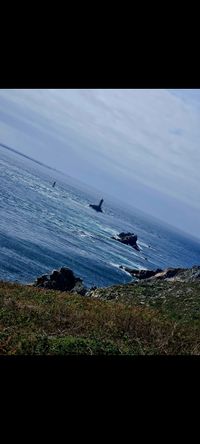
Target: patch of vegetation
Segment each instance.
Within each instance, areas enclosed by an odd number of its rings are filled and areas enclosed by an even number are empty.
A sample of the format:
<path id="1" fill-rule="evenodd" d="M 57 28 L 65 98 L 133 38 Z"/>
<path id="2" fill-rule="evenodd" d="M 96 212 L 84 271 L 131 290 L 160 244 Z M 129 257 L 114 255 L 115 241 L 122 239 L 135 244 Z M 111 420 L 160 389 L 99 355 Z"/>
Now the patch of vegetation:
<path id="1" fill-rule="evenodd" d="M 92 297 L 82 296 L 70 293 L 42 289 L 11 283 L 0 282 L 0 354 L 17 355 L 102 355 L 173 354 L 200 354 L 200 284 L 196 283 L 169 282 L 130 284 L 95 290 Z"/>
<path id="2" fill-rule="evenodd" d="M 143 282 L 142 283 L 121 285 L 102 289 L 98 289 L 94 292 L 96 297 L 102 300 L 108 300 L 116 303 L 120 302 L 130 306 L 145 306 L 159 310 L 159 314 L 176 321 L 183 322 L 200 321 L 200 282 L 193 282 L 191 283 L 175 281 L 175 282 L 166 281 L 158 282 L 159 281 L 151 283 Z"/>

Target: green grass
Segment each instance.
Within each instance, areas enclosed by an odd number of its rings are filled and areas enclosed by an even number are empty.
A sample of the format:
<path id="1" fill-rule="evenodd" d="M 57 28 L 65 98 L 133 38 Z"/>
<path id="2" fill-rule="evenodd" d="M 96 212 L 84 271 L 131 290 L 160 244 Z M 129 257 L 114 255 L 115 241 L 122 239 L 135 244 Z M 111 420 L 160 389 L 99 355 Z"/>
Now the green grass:
<path id="1" fill-rule="evenodd" d="M 194 321 L 195 320 L 200 322 L 200 282 L 195 282 L 189 283 L 176 281 L 172 282 L 168 281 L 157 282 L 151 283 L 144 283 L 130 284 L 110 287 L 106 289 L 97 289 L 95 292 L 97 297 L 103 300 L 109 300 L 115 302 L 119 302 L 131 306 L 145 306 L 159 310 L 159 313 L 173 320 L 177 320 L 182 323 Z"/>
<path id="2" fill-rule="evenodd" d="M 42 289 L 11 283 L 0 282 L 0 354 L 13 355 L 133 355 L 162 354 L 166 355 L 187 354 L 200 354 L 200 284 L 196 283 L 188 284 L 177 282 L 161 282 L 154 284 L 131 284 L 111 287 L 104 289 L 97 289 L 94 293 L 95 297 L 86 297 L 63 292 Z"/>

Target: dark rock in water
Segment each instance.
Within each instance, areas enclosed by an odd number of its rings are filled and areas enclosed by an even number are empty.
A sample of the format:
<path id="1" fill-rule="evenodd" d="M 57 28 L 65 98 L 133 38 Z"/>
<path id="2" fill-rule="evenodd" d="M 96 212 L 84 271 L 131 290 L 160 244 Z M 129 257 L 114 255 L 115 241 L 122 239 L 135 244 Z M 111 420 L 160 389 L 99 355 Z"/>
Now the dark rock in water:
<path id="1" fill-rule="evenodd" d="M 38 278 L 37 279 L 35 283 L 33 285 L 40 288 L 44 288 L 57 290 L 64 291 L 69 291 L 77 293 L 83 295 L 85 294 L 87 290 L 84 286 L 82 280 L 82 279 L 75 277 L 73 271 L 68 268 L 63 267 L 59 270 L 55 270 L 49 275 L 44 275 Z"/>
<path id="2" fill-rule="evenodd" d="M 162 272 L 162 270 L 161 269 L 153 270 L 145 270 L 131 269 L 127 267 L 124 267 L 125 271 L 129 272 L 133 277 L 135 277 L 140 280 L 141 279 L 146 279 L 150 278 L 158 273 Z"/>
<path id="3" fill-rule="evenodd" d="M 118 236 L 113 236 L 110 238 L 117 240 L 122 243 L 128 245 L 132 246 L 132 247 L 138 251 L 140 251 L 140 249 L 138 245 L 137 244 L 137 235 L 136 235 L 133 233 L 128 232 L 128 233 L 121 232 Z"/>
<path id="4" fill-rule="evenodd" d="M 102 207 L 103 199 L 101 199 L 99 203 L 99 205 L 89 204 L 89 206 L 98 212 L 102 212 L 101 205 Z"/>

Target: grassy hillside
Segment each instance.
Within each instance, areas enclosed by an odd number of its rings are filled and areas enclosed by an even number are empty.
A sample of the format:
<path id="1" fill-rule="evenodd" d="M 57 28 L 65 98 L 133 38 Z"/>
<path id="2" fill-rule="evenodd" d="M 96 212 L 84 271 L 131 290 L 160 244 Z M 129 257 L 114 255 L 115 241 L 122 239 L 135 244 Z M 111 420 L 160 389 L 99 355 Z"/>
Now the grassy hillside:
<path id="1" fill-rule="evenodd" d="M 118 355 L 157 354 L 200 354 L 200 283 L 166 282 L 130 284 L 94 290 L 90 297 L 10 283 L 0 282 L 0 354 L 16 355 L 21 354 L 39 354 L 55 355 L 86 354 L 90 355 L 103 354 Z"/>

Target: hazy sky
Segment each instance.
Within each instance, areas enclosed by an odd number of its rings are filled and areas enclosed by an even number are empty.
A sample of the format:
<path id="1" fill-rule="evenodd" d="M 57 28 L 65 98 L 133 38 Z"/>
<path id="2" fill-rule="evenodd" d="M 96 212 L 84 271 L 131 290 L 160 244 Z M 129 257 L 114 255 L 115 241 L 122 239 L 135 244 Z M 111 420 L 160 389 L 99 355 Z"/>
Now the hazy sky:
<path id="1" fill-rule="evenodd" d="M 200 186 L 199 181 L 200 159 L 200 90 L 156 90 L 152 89 L 140 90 L 105 90 L 0 90 L 0 142 L 12 147 L 95 187 L 100 190 L 100 198 L 105 191 L 123 200 L 128 203 L 194 235 L 200 237 Z"/>

